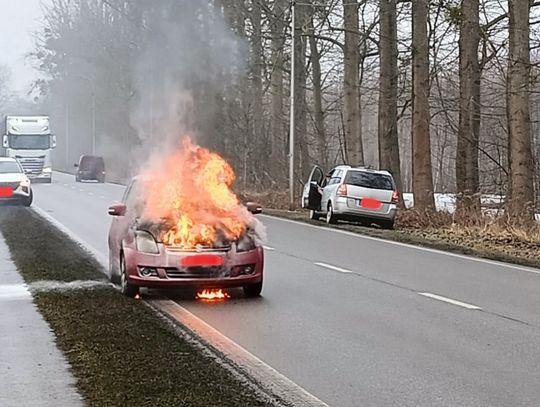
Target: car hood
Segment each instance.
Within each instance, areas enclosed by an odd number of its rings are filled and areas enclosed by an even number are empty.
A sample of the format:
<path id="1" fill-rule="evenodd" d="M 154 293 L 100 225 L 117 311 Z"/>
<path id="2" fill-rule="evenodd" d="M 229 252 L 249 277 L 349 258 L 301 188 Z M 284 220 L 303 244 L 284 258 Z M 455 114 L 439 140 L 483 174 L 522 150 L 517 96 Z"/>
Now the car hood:
<path id="1" fill-rule="evenodd" d="M 22 173 L 2 173 L 4 174 L 0 174 L 0 182 L 20 182 L 28 179 L 26 175 Z"/>

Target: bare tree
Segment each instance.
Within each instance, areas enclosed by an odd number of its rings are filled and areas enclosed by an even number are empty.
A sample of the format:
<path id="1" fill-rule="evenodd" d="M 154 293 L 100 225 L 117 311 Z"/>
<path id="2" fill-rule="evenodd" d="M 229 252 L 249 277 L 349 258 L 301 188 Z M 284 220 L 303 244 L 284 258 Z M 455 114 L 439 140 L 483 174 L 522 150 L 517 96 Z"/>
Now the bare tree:
<path id="1" fill-rule="evenodd" d="M 389 170 L 395 178 L 398 190 L 402 193 L 401 167 L 397 124 L 398 118 L 398 50 L 397 23 L 396 0 L 381 0 L 379 12 L 380 35 L 379 44 L 380 67 L 379 86 L 378 132 L 379 150 L 379 163 L 381 168 Z"/>
<path id="2" fill-rule="evenodd" d="M 412 40 L 413 80 L 412 103 L 413 108 L 412 125 L 412 156 L 414 204 L 419 211 L 433 210 L 435 207 L 433 189 L 430 130 L 430 115 L 429 94 L 430 90 L 429 77 L 429 53 L 427 28 L 428 22 L 428 0 L 417 0 L 412 2 Z"/>
<path id="3" fill-rule="evenodd" d="M 531 135 L 529 105 L 530 62 L 529 27 L 530 2 L 522 0 L 508 0 L 509 14 L 509 45 L 507 91 L 509 139 L 510 187 L 510 192 L 508 210 L 510 216 L 516 218 L 523 216 L 532 218 L 533 214 L 534 196 L 533 163 L 531 145 Z"/>
<path id="4" fill-rule="evenodd" d="M 458 196 L 458 210 L 472 211 L 479 214 L 480 208 L 480 199 L 478 195 L 479 183 L 478 159 L 480 124 L 480 91 L 481 71 L 478 58 L 478 50 L 481 36 L 479 20 L 479 0 L 462 0 L 459 48 L 460 63 L 459 68 L 460 89 L 459 112 L 459 123 L 456 158 L 456 184 Z"/>
<path id="5" fill-rule="evenodd" d="M 359 97 L 358 89 L 359 67 L 359 16 L 358 11 L 359 7 L 358 3 L 348 0 L 343 0 L 344 24 L 345 35 L 343 53 L 344 51 L 344 122 L 345 138 L 347 146 L 346 154 L 347 154 L 346 160 L 353 165 L 364 165 L 363 147 L 361 135 Z"/>

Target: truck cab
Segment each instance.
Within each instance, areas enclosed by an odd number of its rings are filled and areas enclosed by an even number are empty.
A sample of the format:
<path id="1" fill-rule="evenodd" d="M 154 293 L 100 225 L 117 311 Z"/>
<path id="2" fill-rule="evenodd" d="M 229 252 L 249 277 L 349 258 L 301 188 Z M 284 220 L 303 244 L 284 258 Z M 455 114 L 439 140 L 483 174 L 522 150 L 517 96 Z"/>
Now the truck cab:
<path id="1" fill-rule="evenodd" d="M 3 137 L 3 146 L 6 156 L 17 159 L 23 168 L 27 176 L 34 181 L 41 181 L 49 183 L 52 181 L 52 149 L 56 147 L 56 137 L 50 133 L 49 116 L 7 116 L 5 121 L 6 125 L 6 133 Z"/>

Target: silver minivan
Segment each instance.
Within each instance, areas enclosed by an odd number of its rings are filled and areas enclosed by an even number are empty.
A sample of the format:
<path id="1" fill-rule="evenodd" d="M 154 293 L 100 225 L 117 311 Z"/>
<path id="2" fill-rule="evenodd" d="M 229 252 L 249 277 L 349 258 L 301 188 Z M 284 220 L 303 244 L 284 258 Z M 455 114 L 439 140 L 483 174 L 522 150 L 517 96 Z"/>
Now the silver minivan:
<path id="1" fill-rule="evenodd" d="M 310 219 L 318 219 L 324 216 L 327 223 L 333 224 L 340 220 L 358 221 L 367 225 L 374 223 L 385 229 L 392 229 L 393 227 L 399 201 L 399 195 L 393 177 L 388 171 L 376 170 L 364 167 L 354 167 L 342 165 L 336 167 L 326 175 L 320 167 L 315 166 L 304 188 L 302 199 L 302 207 L 310 210 Z"/>

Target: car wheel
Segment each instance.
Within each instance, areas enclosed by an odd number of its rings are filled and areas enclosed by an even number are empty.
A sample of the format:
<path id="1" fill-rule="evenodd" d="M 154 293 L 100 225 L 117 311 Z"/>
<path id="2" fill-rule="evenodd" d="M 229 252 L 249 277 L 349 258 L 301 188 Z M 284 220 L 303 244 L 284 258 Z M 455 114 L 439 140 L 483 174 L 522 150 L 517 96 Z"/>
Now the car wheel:
<path id="1" fill-rule="evenodd" d="M 262 291 L 263 284 L 262 280 L 261 282 L 253 284 L 251 284 L 243 286 L 243 290 L 245 297 L 251 298 L 258 297 L 259 297 Z"/>
<path id="2" fill-rule="evenodd" d="M 76 175 L 75 180 L 77 183 L 81 182 L 81 179 L 77 176 Z"/>
<path id="3" fill-rule="evenodd" d="M 114 264 L 113 255 L 111 250 L 109 250 L 109 278 L 112 283 L 116 285 L 117 285 L 121 284 L 121 280 L 119 274 L 115 269 Z"/>
<path id="4" fill-rule="evenodd" d="M 392 220 L 386 220 L 388 221 L 383 221 L 379 222 L 380 227 L 383 229 L 391 230 L 394 229 L 394 221 Z"/>
<path id="5" fill-rule="evenodd" d="M 100 176 L 98 179 L 98 183 L 104 183 L 105 181 L 105 180 L 104 176 Z"/>
<path id="6" fill-rule="evenodd" d="M 24 206 L 29 207 L 30 207 L 33 201 L 33 193 L 31 189 L 28 198 L 26 198 L 24 202 Z"/>
<path id="7" fill-rule="evenodd" d="M 314 220 L 319 220 L 321 215 L 320 214 L 320 213 L 313 210 L 310 210 L 309 217 L 309 219 Z"/>
<path id="8" fill-rule="evenodd" d="M 125 256 L 121 255 L 120 260 L 120 265 L 121 279 L 120 283 L 121 293 L 126 296 L 132 298 L 139 294 L 139 287 L 133 285 L 129 283 L 128 279 L 126 266 L 124 257 Z"/>
<path id="9" fill-rule="evenodd" d="M 331 203 L 329 203 L 328 206 L 328 208 L 326 216 L 326 222 L 329 224 L 336 224 L 337 222 L 337 218 L 333 211 L 333 208 Z"/>

